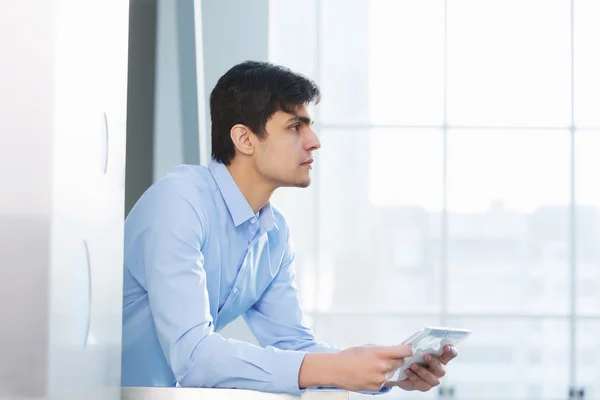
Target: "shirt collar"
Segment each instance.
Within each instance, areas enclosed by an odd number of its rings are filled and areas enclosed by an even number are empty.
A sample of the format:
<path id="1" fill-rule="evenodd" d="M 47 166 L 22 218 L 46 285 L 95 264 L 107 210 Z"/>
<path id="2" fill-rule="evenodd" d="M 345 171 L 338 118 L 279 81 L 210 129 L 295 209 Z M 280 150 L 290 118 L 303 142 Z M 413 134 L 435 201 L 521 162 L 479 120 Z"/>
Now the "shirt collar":
<path id="1" fill-rule="evenodd" d="M 249 220 L 255 218 L 255 214 L 225 165 L 217 161 L 212 160 L 209 165 L 209 169 L 221 193 L 230 214 L 236 227 Z M 259 222 L 261 226 L 265 231 L 269 231 L 274 227 L 278 229 L 276 225 L 272 208 L 269 201 L 259 212 Z"/>
<path id="2" fill-rule="evenodd" d="M 268 202 L 259 212 L 259 222 L 261 226 L 265 231 L 269 231 L 273 228 L 279 229 L 275 221 L 274 214 L 270 202 Z"/>

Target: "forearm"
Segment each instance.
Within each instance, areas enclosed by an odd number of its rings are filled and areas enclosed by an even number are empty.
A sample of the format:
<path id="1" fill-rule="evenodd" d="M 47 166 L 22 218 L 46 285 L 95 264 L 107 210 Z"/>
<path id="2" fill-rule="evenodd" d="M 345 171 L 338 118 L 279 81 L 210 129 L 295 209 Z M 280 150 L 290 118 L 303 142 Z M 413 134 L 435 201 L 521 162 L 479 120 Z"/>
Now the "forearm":
<path id="1" fill-rule="evenodd" d="M 343 383 L 346 378 L 350 375 L 350 371 L 345 369 L 346 366 L 339 353 L 307 353 L 301 365 L 298 377 L 298 385 L 301 390 L 313 387 L 326 388 L 337 388 L 348 389 Z M 359 389 L 359 393 L 374 395 L 388 393 L 393 387 L 384 387 L 379 390 L 372 391 Z"/>
<path id="2" fill-rule="evenodd" d="M 302 390 L 311 387 L 338 387 L 338 377 L 340 373 L 339 369 L 338 356 L 336 353 L 308 353 L 304 358 L 300 368 L 298 379 L 299 386 Z"/>

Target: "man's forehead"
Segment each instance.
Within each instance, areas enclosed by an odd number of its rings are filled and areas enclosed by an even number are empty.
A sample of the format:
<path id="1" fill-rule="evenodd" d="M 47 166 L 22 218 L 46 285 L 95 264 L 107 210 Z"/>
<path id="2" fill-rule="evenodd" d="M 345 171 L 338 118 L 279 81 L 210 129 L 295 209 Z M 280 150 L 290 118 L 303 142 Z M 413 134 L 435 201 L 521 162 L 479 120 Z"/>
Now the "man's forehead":
<path id="1" fill-rule="evenodd" d="M 295 112 L 299 115 L 311 117 L 314 106 L 312 103 L 311 104 L 305 105 L 301 105 L 296 107 Z"/>
<path id="2" fill-rule="evenodd" d="M 290 119 L 298 117 L 309 118 L 307 119 L 312 119 L 311 107 L 303 106 L 305 105 L 299 105 L 301 106 L 297 106 L 289 111 L 280 111 L 280 114 L 286 119 Z"/>

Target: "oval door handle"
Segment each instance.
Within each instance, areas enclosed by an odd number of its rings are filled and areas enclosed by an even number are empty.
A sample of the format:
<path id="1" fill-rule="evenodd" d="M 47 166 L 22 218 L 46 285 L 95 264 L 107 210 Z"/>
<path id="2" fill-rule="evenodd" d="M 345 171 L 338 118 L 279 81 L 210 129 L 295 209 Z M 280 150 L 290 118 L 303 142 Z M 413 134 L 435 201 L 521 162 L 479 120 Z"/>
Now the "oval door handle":
<path id="1" fill-rule="evenodd" d="M 103 175 L 106 174 L 108 166 L 109 150 L 109 133 L 107 115 L 104 111 L 102 117 L 102 121 L 101 144 L 101 150 L 100 148 L 101 156 L 101 170 Z"/>
<path id="2" fill-rule="evenodd" d="M 87 276 L 87 283 L 86 281 L 87 289 L 87 296 L 88 294 L 87 303 L 87 318 L 85 324 L 84 336 L 83 343 L 83 348 L 87 347 L 90 330 L 91 321 L 92 303 L 92 279 L 91 262 L 91 258 L 90 254 L 89 247 L 86 240 L 84 238 L 83 242 L 85 254 L 85 265 Z"/>

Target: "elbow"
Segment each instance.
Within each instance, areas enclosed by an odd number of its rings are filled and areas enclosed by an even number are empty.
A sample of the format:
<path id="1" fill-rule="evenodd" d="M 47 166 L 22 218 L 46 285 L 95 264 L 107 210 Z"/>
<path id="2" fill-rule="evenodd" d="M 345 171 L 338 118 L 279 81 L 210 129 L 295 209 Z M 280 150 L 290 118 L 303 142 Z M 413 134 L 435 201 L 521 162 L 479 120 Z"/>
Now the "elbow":
<path id="1" fill-rule="evenodd" d="M 210 387 L 204 378 L 204 374 L 197 370 L 191 371 L 188 369 L 183 375 L 179 374 L 175 376 L 178 383 L 181 387 L 196 388 L 210 388 Z"/>
<path id="2" fill-rule="evenodd" d="M 173 365 L 173 371 L 175 378 L 181 387 L 196 387 L 209 388 L 213 387 L 211 384 L 209 374 L 208 375 L 210 361 L 203 357 L 196 357 L 192 354 L 190 361 L 185 363 L 181 363 L 177 365 Z M 200 343 L 198 347 L 201 347 Z"/>
<path id="3" fill-rule="evenodd" d="M 218 385 L 220 380 L 218 368 L 213 368 L 213 359 L 216 357 L 211 355 L 211 357 L 203 357 L 194 359 L 185 369 L 182 369 L 174 376 L 181 387 L 212 388 L 219 387 Z"/>
<path id="4" fill-rule="evenodd" d="M 211 387 L 207 373 L 216 354 L 215 347 L 219 347 L 213 343 L 220 336 L 210 333 L 192 338 L 186 338 L 187 334 L 174 344 L 171 353 L 170 365 L 174 376 L 179 385 L 183 387 Z"/>

